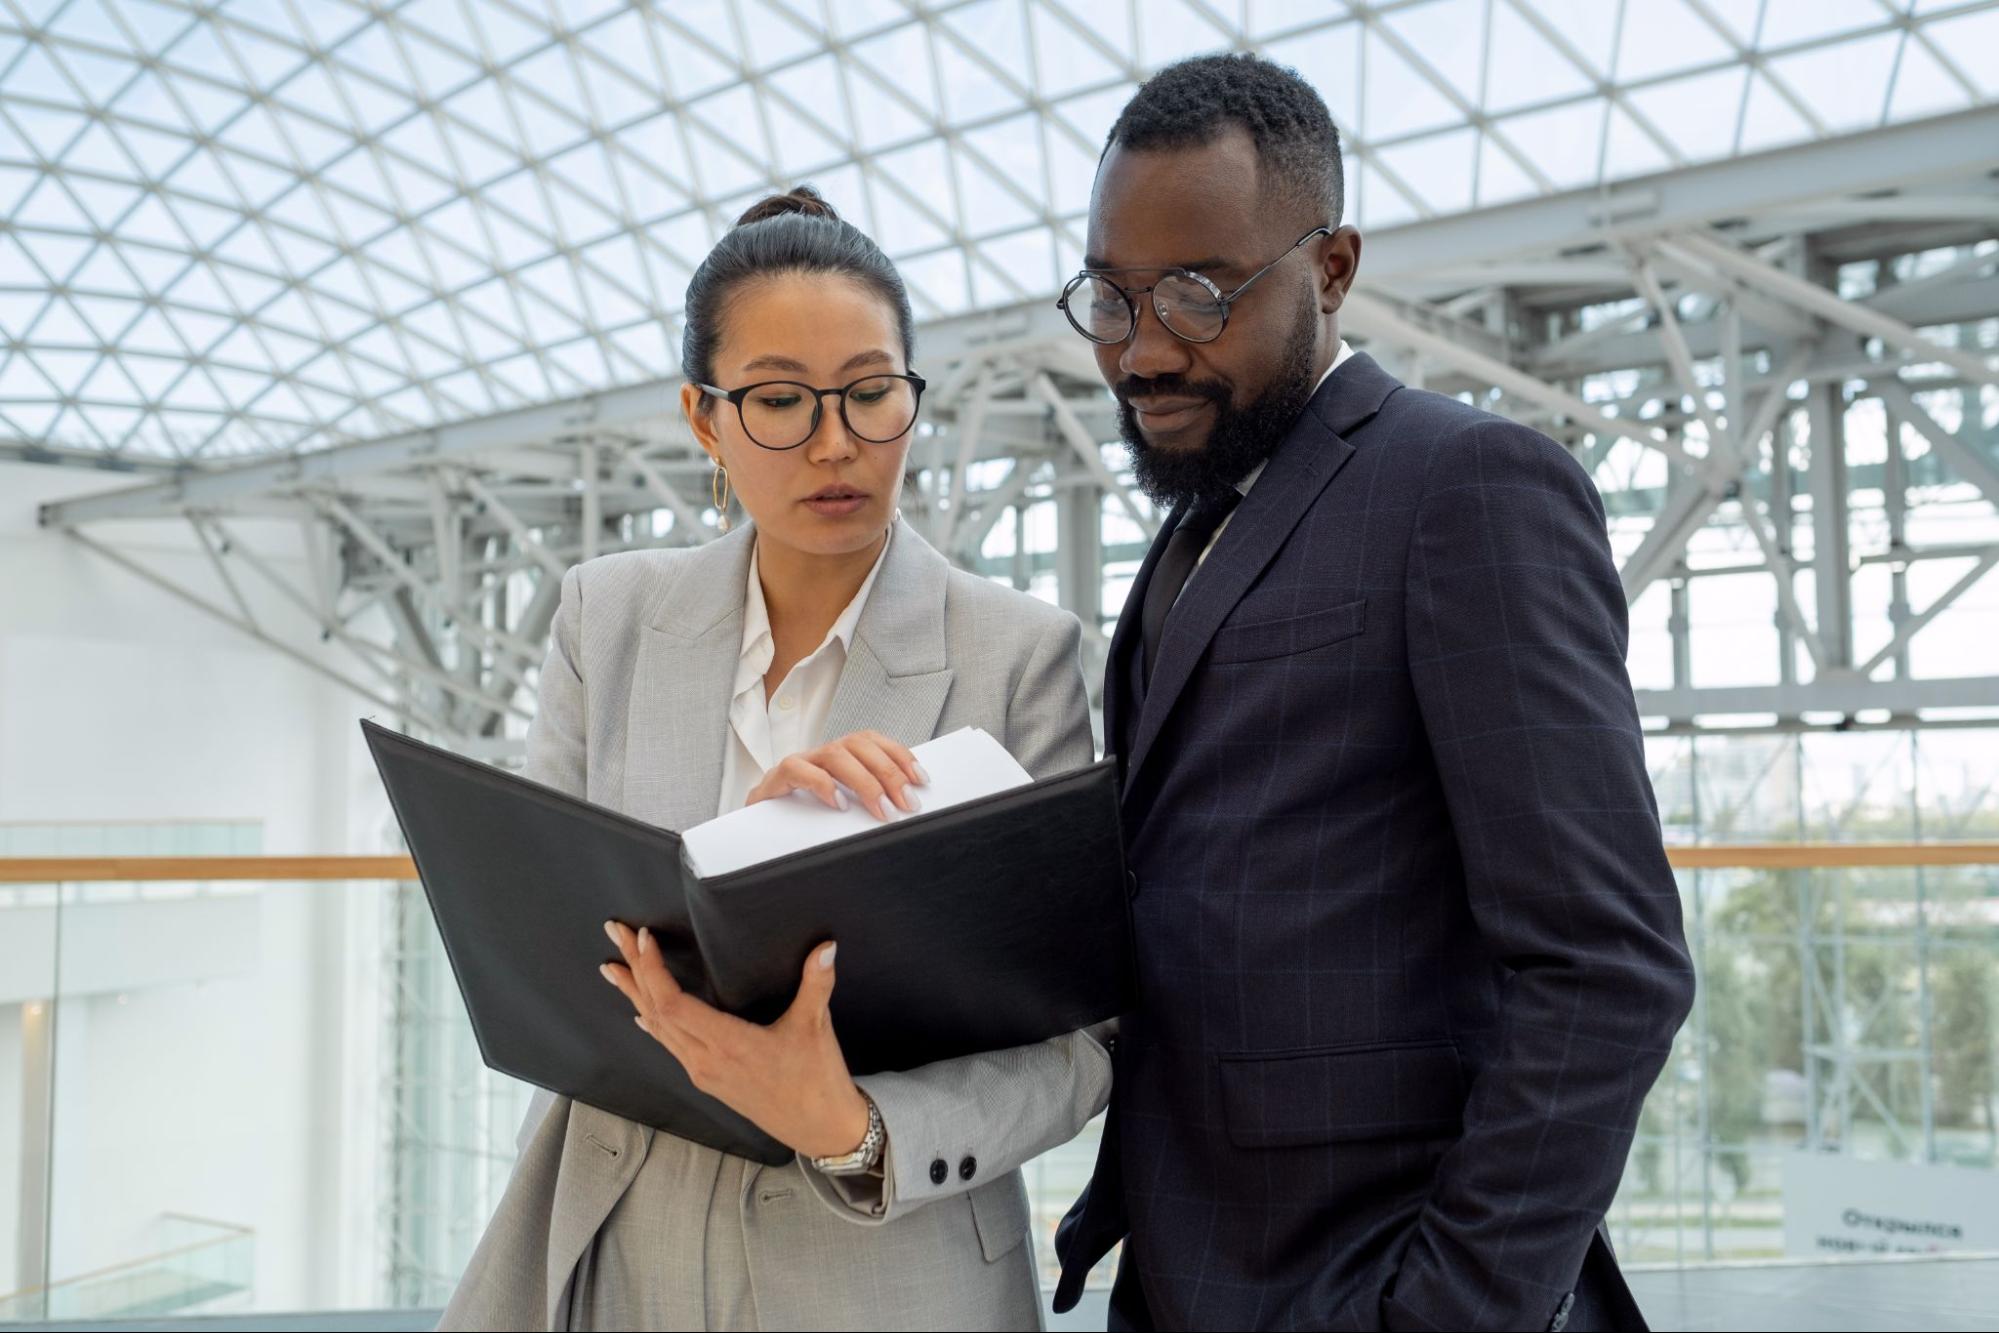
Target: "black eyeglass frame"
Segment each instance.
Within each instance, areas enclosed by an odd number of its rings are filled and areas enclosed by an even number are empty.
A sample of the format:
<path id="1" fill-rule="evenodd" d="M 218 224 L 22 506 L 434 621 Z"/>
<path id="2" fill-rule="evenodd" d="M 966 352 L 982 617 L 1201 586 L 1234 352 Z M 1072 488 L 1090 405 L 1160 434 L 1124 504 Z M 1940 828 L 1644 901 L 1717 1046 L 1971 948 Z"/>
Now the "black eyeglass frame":
<path id="1" fill-rule="evenodd" d="M 1176 268 L 1163 271 L 1159 279 L 1147 287 L 1128 288 L 1114 282 L 1106 282 L 1123 297 L 1128 311 L 1127 329 L 1121 337 L 1110 339 L 1098 338 L 1084 327 L 1070 307 L 1070 298 L 1081 285 L 1092 280 L 1106 280 L 1110 274 L 1134 271 L 1130 269 L 1085 269 L 1078 272 L 1065 287 L 1056 304 L 1076 332 L 1097 345 L 1112 346 L 1128 341 L 1137 331 L 1139 316 L 1135 298 L 1155 292 L 1160 283 L 1171 277 L 1187 278 L 1205 288 L 1220 309 L 1221 325 L 1207 338 L 1193 337 L 1174 328 L 1154 295 L 1154 312 L 1168 332 L 1188 343 L 1205 344 L 1217 340 L 1226 329 L 1234 303 L 1266 274 L 1308 242 L 1319 236 L 1331 236 L 1335 229 L 1327 223 L 1311 230 L 1229 293 L 1224 294 L 1212 280 L 1193 270 Z"/>
<path id="2" fill-rule="evenodd" d="M 727 401 L 735 406 L 745 435 L 757 447 L 773 452 L 786 452 L 802 447 L 812 439 L 823 422 L 824 399 L 828 395 L 838 396 L 842 424 L 855 438 L 871 444 L 889 443 L 909 433 L 914 427 L 919 416 L 923 394 L 927 388 L 927 380 L 916 374 L 878 372 L 862 376 L 838 388 L 818 388 L 799 381 L 780 379 L 761 381 L 731 390 L 699 382 L 694 386 L 704 394 Z M 776 385 L 783 385 L 803 390 L 814 397 L 813 413 L 810 425 L 803 437 L 795 444 L 782 446 L 768 445 L 757 439 L 749 427 L 743 409 L 743 402 L 752 392 Z M 847 394 L 859 385 L 880 379 L 899 379 L 909 382 L 914 388 L 915 398 L 909 423 L 895 435 L 880 439 L 863 434 L 855 428 L 847 412 Z"/>

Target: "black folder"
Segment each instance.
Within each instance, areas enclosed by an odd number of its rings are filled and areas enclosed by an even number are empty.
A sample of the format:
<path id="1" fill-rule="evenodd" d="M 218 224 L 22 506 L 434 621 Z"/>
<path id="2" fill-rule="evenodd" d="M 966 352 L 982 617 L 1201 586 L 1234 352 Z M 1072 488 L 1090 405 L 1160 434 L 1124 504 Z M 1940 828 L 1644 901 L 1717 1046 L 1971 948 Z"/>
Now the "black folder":
<path id="1" fill-rule="evenodd" d="M 862 833 L 724 875 L 702 878 L 689 867 L 676 834 L 366 722 L 361 724 L 422 881 L 486 1064 L 513 1077 L 727 1152 L 777 1165 L 792 1152 L 689 1082 L 674 1058 L 633 1024 L 631 1006 L 597 971 L 618 956 L 602 930 L 606 919 L 650 927 L 678 984 L 707 1003 L 756 1022 L 771 1022 L 791 1003 L 808 952 L 830 938 L 840 945 L 832 1017 L 846 1059 L 856 1074 L 913 1068 L 947 1058 L 1034 1043 L 1117 1016 L 1131 997 L 1130 910 L 1111 761 Z"/>

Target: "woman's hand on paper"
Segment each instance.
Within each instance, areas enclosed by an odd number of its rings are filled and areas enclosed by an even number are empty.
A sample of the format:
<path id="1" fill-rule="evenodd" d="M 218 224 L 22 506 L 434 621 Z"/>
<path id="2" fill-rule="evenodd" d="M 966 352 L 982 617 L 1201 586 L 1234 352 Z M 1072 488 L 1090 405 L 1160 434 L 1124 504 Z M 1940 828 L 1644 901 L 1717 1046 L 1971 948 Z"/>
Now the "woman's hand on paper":
<path id="1" fill-rule="evenodd" d="M 888 819 L 885 799 L 906 813 L 913 813 L 921 807 L 911 787 L 925 785 L 929 779 L 909 748 L 876 731 L 856 732 L 808 751 L 787 757 L 771 768 L 747 796 L 745 804 L 754 804 L 799 790 L 809 791 L 828 807 L 845 810 L 849 790 L 879 821 Z"/>
<path id="2" fill-rule="evenodd" d="M 833 943 L 822 945 L 806 957 L 799 992 L 786 1012 L 767 1027 L 722 1012 L 682 991 L 666 967 L 650 932 L 607 921 L 606 931 L 625 961 L 603 965 L 602 974 L 635 1006 L 637 1024 L 678 1060 L 696 1088 L 721 1101 L 774 1138 L 806 1157 L 833 1157 L 853 1152 L 867 1134 L 868 1102 L 851 1077 L 832 1028 L 828 1007 L 835 983 Z"/>

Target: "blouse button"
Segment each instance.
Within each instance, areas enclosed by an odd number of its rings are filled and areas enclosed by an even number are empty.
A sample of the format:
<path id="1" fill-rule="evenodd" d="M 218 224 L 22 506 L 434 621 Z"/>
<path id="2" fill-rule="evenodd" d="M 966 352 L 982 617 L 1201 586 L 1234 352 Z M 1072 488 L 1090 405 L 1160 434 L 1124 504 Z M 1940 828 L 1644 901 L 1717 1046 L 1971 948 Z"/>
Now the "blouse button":
<path id="1" fill-rule="evenodd" d="M 795 706 L 795 700 L 793 696 L 789 695 L 780 697 L 779 704 L 780 709 L 787 712 L 793 710 Z"/>

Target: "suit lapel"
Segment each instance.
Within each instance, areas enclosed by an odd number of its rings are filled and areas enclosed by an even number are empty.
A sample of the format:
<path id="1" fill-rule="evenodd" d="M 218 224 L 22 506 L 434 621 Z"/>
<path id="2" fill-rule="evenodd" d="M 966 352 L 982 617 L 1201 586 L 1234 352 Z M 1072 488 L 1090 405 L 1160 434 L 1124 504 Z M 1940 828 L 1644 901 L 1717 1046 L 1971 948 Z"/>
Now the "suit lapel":
<path id="1" fill-rule="evenodd" d="M 1321 385 L 1230 520 L 1229 525 L 1187 586 L 1165 628 L 1139 716 L 1126 775 L 1127 788 L 1135 782 L 1173 707 L 1223 620 L 1255 583 L 1328 484 L 1355 452 L 1343 436 L 1374 415 L 1398 383 L 1365 354 L 1357 354 Z M 1127 610 L 1135 620 L 1143 595 L 1135 585 Z M 1164 531 L 1154 551 L 1163 547 Z"/>
<path id="2" fill-rule="evenodd" d="M 1127 596 L 1109 644 L 1103 692 L 1105 750 L 1119 754 L 1120 772 L 1124 772 L 1123 761 L 1127 758 L 1125 742 L 1131 709 L 1141 707 L 1142 699 L 1131 686 L 1138 678 L 1132 657 L 1140 651 L 1142 610 L 1146 592 L 1166 545 L 1185 513 L 1184 508 L 1172 512 L 1147 552 Z"/>
<path id="3" fill-rule="evenodd" d="M 910 747 L 932 738 L 954 675 L 946 664 L 945 615 L 949 564 L 906 523 L 898 521 L 886 558 L 858 622 L 829 712 L 822 743 L 859 730 L 876 730 Z"/>
<path id="4" fill-rule="evenodd" d="M 728 732 L 728 709 L 741 650 L 744 592 L 755 533 L 748 525 L 684 556 L 673 580 L 663 585 L 646 613 L 633 672 L 626 733 L 625 811 L 634 817 L 678 832 L 713 817 L 719 800 Z"/>
<path id="5" fill-rule="evenodd" d="M 565 1100 L 569 1112 L 552 1199 L 545 1267 L 546 1329 L 567 1327 L 560 1313 L 572 1277 L 584 1251 L 643 1164 L 654 1130 L 587 1105 Z"/>

